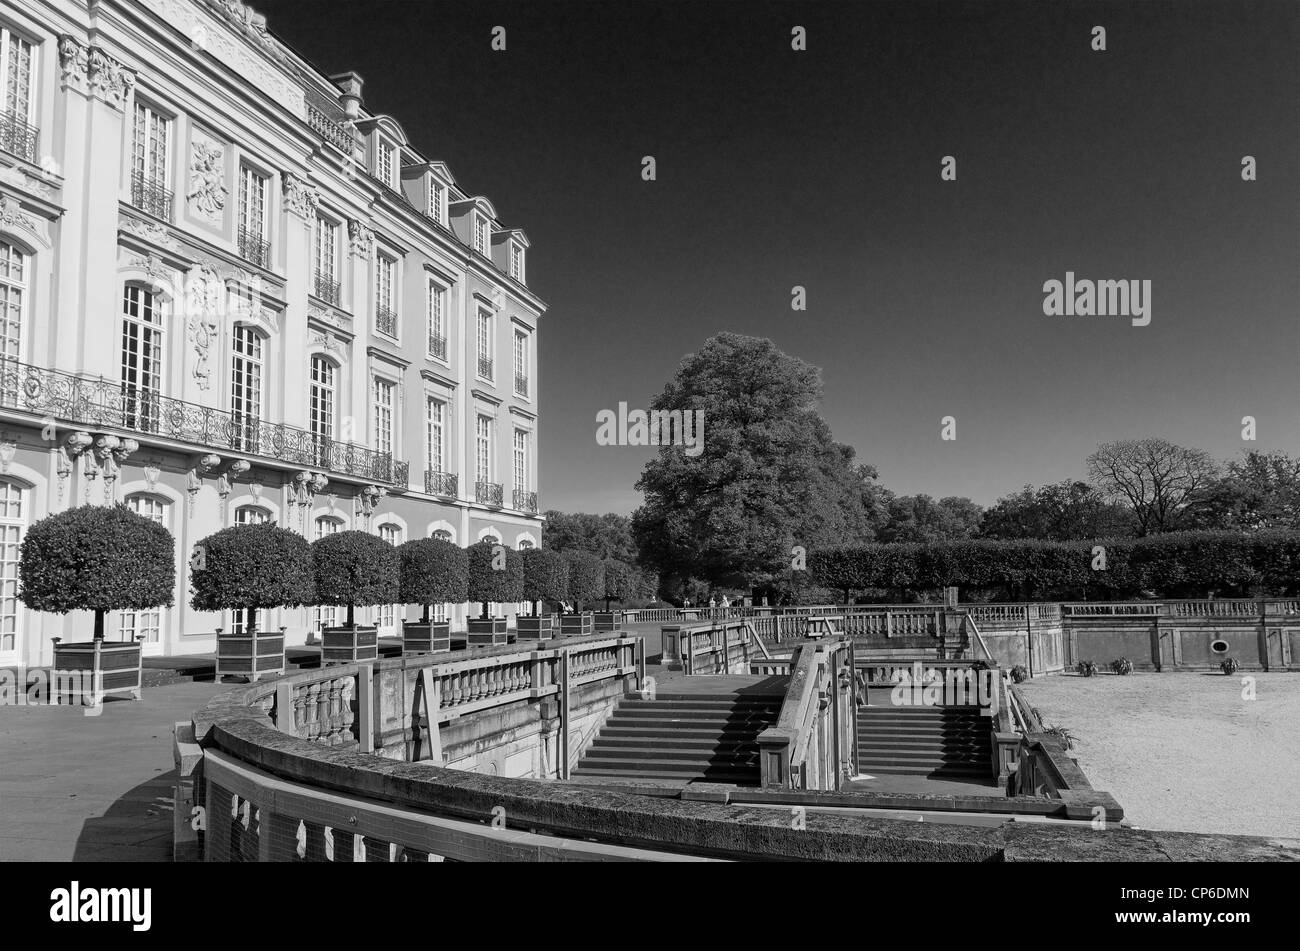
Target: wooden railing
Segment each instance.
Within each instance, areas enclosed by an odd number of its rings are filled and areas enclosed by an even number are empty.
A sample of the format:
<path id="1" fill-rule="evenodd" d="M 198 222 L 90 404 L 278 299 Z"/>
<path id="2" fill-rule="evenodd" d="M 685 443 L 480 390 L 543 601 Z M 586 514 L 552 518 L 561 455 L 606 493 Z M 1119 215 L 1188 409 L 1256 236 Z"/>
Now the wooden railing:
<path id="1" fill-rule="evenodd" d="M 766 788 L 772 787 L 805 790 L 839 790 L 849 776 L 856 775 L 857 711 L 852 689 L 853 649 L 851 640 L 843 639 L 835 642 L 800 645 L 791 659 L 790 679 L 777 723 L 758 735 L 762 784 Z"/>

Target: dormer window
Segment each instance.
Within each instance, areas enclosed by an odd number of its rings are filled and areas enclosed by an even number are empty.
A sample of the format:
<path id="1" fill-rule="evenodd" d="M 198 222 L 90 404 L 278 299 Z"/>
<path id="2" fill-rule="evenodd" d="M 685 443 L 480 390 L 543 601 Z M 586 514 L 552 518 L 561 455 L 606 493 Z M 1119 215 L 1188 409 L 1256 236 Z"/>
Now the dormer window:
<path id="1" fill-rule="evenodd" d="M 440 224 L 445 223 L 445 204 L 446 192 L 444 186 L 435 180 L 430 180 L 428 215 L 436 222 Z"/>
<path id="2" fill-rule="evenodd" d="M 482 254 L 487 254 L 488 248 L 488 223 L 485 217 L 476 213 L 474 216 L 474 250 Z"/>
<path id="3" fill-rule="evenodd" d="M 396 177 L 397 162 L 395 146 L 381 138 L 378 142 L 376 169 L 376 176 L 384 185 L 392 189 L 396 188 Z"/>
<path id="4" fill-rule="evenodd" d="M 524 251 L 522 247 L 517 243 L 512 242 L 510 246 L 510 268 L 509 273 L 511 278 L 521 283 L 525 283 Z"/>

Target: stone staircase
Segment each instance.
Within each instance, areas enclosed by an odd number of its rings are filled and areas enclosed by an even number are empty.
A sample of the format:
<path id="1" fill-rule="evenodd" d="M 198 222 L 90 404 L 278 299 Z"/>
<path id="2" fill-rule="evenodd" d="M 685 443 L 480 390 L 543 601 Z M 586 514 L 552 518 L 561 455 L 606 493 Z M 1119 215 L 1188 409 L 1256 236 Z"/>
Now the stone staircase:
<path id="1" fill-rule="evenodd" d="M 858 738 L 859 772 L 867 774 L 903 774 L 939 777 L 976 777 L 986 780 L 992 776 L 992 756 L 990 738 L 990 717 L 982 716 L 976 706 L 915 706 L 871 705 L 858 707 Z"/>
<path id="2" fill-rule="evenodd" d="M 661 694 L 654 700 L 624 699 L 610 715 L 572 773 L 587 780 L 682 782 L 701 781 L 758 786 L 761 778 L 756 736 L 777 721 L 783 696 L 767 694 Z"/>

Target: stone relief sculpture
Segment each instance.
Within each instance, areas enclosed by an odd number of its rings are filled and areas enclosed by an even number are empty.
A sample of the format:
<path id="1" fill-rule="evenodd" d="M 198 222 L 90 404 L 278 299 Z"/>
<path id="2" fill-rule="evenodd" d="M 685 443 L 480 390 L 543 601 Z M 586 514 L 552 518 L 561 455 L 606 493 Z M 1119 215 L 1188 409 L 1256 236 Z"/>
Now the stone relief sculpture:
<path id="1" fill-rule="evenodd" d="M 285 172 L 282 176 L 285 208 L 292 213 L 304 219 L 311 219 L 315 214 L 319 200 L 319 194 L 305 179 L 291 172 Z"/>
<path id="2" fill-rule="evenodd" d="M 193 346 L 195 354 L 194 376 L 201 390 L 207 390 L 211 385 L 210 348 L 219 335 L 219 321 L 226 284 L 210 265 L 202 264 L 192 271 L 186 287 L 186 311 L 189 316 L 187 335 Z"/>
<path id="3" fill-rule="evenodd" d="M 210 220 L 219 220 L 225 207 L 228 190 L 225 184 L 225 149 L 213 140 L 195 137 L 191 157 L 190 184 L 187 196 L 200 214 Z"/>

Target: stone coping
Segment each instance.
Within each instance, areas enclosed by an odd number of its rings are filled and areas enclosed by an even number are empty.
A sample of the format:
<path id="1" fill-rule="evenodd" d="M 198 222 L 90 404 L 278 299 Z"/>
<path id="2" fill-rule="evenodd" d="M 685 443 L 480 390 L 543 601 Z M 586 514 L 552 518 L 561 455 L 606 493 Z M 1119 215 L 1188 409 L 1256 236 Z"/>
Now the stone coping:
<path id="1" fill-rule="evenodd" d="M 782 809 L 649 797 L 534 780 L 486 776 L 423 763 L 409 763 L 361 753 L 354 747 L 328 747 L 283 734 L 251 704 L 280 680 L 236 687 L 213 698 L 193 719 L 196 740 L 287 781 L 450 817 L 489 822 L 495 807 L 503 807 L 511 826 L 670 852 L 737 859 L 803 861 L 1049 861 L 1300 860 L 1300 841 L 1255 837 L 1211 836 L 1116 828 L 1096 832 L 1082 822 L 1079 828 L 1008 823 L 997 827 L 960 826 L 830 813 L 809 813 L 800 829 Z M 291 681 L 320 675 L 316 670 L 280 678 Z"/>

